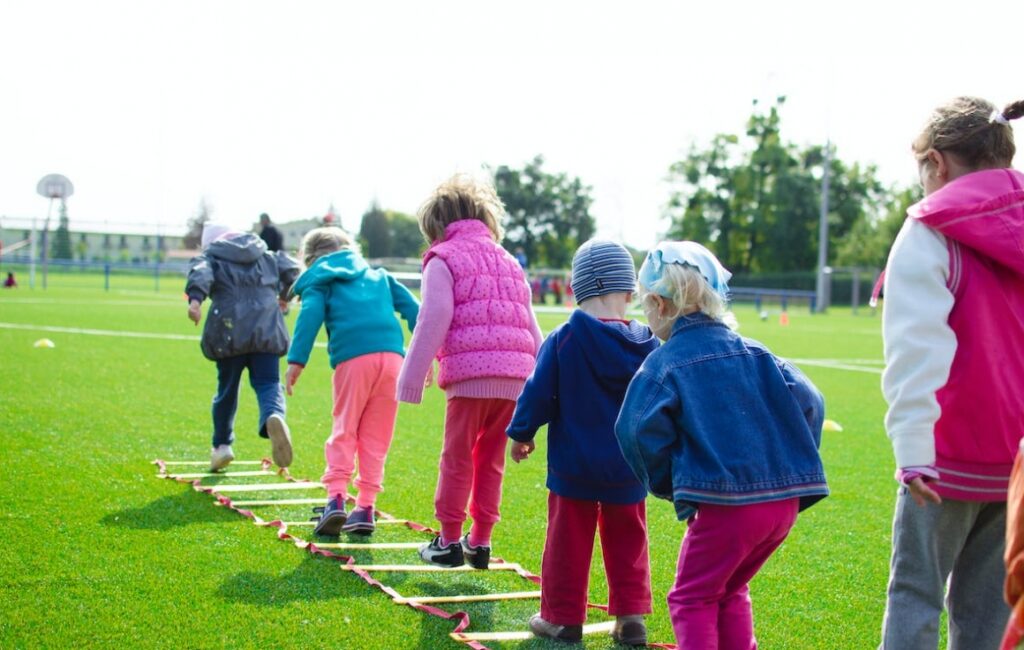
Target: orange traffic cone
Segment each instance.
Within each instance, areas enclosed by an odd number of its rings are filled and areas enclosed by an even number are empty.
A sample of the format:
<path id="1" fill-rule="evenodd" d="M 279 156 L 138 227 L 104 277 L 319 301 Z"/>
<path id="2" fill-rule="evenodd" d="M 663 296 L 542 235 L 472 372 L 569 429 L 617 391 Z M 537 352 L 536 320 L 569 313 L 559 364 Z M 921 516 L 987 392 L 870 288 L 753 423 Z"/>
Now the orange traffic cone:
<path id="1" fill-rule="evenodd" d="M 789 319 L 787 311 L 782 311 L 780 315 L 779 324 L 782 326 L 789 326 Z"/>

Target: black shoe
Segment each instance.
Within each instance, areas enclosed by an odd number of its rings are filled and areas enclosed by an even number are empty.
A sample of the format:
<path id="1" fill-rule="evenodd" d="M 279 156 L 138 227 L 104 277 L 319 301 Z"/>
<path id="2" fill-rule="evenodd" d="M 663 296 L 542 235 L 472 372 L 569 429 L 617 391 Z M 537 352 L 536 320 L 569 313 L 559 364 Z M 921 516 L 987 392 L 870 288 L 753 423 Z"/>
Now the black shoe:
<path id="1" fill-rule="evenodd" d="M 314 534 L 322 536 L 338 536 L 347 520 L 347 513 L 345 509 L 344 497 L 340 496 L 330 498 L 325 507 L 319 507 L 312 509 L 316 512 L 321 513 L 319 517 L 313 520 L 319 521 L 314 529 Z"/>
<path id="2" fill-rule="evenodd" d="M 582 639 L 582 625 L 570 625 L 566 626 L 553 624 L 543 619 L 539 614 L 535 614 L 529 620 L 529 627 L 532 633 L 537 637 L 550 639 L 567 643 L 579 643 Z"/>
<path id="3" fill-rule="evenodd" d="M 439 534 L 428 544 L 422 545 L 419 550 L 419 554 L 422 560 L 430 564 L 439 566 L 452 568 L 464 565 L 465 561 L 462 547 L 460 542 L 455 542 L 451 543 L 446 546 L 441 546 L 441 538 Z"/>
<path id="4" fill-rule="evenodd" d="M 341 532 L 363 535 L 369 535 L 373 533 L 375 529 L 374 510 L 372 506 L 367 508 L 358 507 L 352 511 L 344 525 L 341 528 Z"/>
<path id="5" fill-rule="evenodd" d="M 469 535 L 468 533 L 461 538 L 460 543 L 466 562 L 476 569 L 485 570 L 489 568 L 491 549 L 489 546 L 472 546 L 469 541 Z"/>
<path id="6" fill-rule="evenodd" d="M 631 616 L 617 619 L 614 627 L 610 634 L 613 640 L 617 643 L 632 646 L 647 646 L 647 629 L 641 616 L 638 621 Z"/>

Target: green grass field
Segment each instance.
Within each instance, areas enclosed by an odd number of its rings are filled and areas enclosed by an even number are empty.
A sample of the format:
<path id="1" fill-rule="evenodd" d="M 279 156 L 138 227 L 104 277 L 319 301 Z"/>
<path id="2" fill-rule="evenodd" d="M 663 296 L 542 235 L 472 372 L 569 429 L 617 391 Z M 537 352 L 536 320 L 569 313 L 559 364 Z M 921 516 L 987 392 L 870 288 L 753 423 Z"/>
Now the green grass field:
<path id="1" fill-rule="evenodd" d="M 119 279 L 108 293 L 100 281 L 52 282 L 48 291 L 21 289 L 0 292 L 0 438 L 2 442 L 0 538 L 0 647 L 190 647 L 460 648 L 447 636 L 455 624 L 398 605 L 330 560 L 309 555 L 182 484 L 158 479 L 151 459 L 207 459 L 209 439 L 209 403 L 215 388 L 215 366 L 202 357 L 177 283 L 167 279 L 155 293 L 152 278 Z M 748 306 L 736 308 L 743 334 L 762 340 L 781 356 L 808 361 L 800 365 L 826 396 L 827 417 L 843 424 L 844 432 L 824 434 L 822 450 L 833 495 L 802 515 L 789 538 L 752 583 L 757 633 L 762 648 L 868 648 L 877 645 L 888 567 L 889 531 L 895 487 L 891 454 L 882 426 L 884 407 L 879 388 L 881 349 L 879 317 L 836 310 L 827 316 L 810 316 L 804 307 L 791 312 L 788 327 L 779 326 L 777 312 L 763 323 Z M 421 406 L 401 405 L 380 508 L 430 526 L 443 417 L 443 394 L 433 387 Z M 503 520 L 494 533 L 495 553 L 539 573 L 546 518 L 544 434 L 540 434 L 538 454 L 520 465 L 509 463 L 504 484 Z M 330 372 L 325 351 L 318 348 L 287 407 L 296 451 L 292 474 L 317 479 L 322 471 L 322 446 L 330 427 Z M 651 641 L 673 641 L 665 600 L 685 526 L 675 520 L 669 503 L 648 501 L 655 612 L 648 620 Z M 461 574 L 388 574 L 382 579 L 403 594 L 443 594 L 527 589 L 531 586 L 511 574 L 474 572 Z M 470 603 L 471 631 L 522 631 L 537 601 Z M 243 386 L 235 450 L 240 460 L 269 456 L 269 446 L 255 435 L 256 408 L 251 391 Z M 359 561 L 414 563 L 416 551 L 362 551 Z M 261 508 L 261 517 L 299 520 L 310 517 L 308 506 Z M 427 537 L 395 527 L 377 531 L 374 541 L 427 541 Z M 591 601 L 607 602 L 599 551 L 592 566 Z M 495 648 L 548 648 L 548 644 L 531 641 L 487 644 Z M 606 634 L 587 638 L 586 648 L 613 647 Z M 565 316 L 542 315 L 542 328 L 547 332 Z M 32 347 L 43 336 L 57 343 L 53 350 Z M 44 331 L 43 327 L 80 329 L 86 332 Z"/>

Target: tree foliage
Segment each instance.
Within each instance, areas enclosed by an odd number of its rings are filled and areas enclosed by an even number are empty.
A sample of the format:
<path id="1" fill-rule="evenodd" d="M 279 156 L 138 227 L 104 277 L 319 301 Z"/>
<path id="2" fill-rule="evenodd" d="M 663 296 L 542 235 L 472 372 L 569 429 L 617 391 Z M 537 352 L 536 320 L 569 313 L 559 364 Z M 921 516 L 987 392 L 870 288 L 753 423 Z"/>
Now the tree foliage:
<path id="1" fill-rule="evenodd" d="M 782 96 L 764 113 L 755 108 L 743 135 L 719 134 L 704 148 L 692 146 L 686 158 L 670 166 L 669 181 L 672 187 L 666 211 L 671 221 L 669 237 L 704 242 L 734 273 L 804 270 L 816 268 L 822 177 L 826 160 L 824 147 L 816 145 L 801 148 L 782 139 L 779 109 L 786 100 Z M 873 166 L 848 165 L 836 157 L 829 157 L 829 259 L 835 259 L 837 250 L 854 232 L 855 223 L 875 223 L 893 195 L 878 180 Z"/>
<path id="2" fill-rule="evenodd" d="M 415 218 L 402 212 L 381 209 L 376 200 L 362 217 L 359 235 L 365 255 L 370 258 L 398 257 L 403 258 L 418 257 L 426 245 Z"/>
<path id="3" fill-rule="evenodd" d="M 51 249 L 51 258 L 61 260 L 72 260 L 72 248 L 69 229 L 69 221 L 66 204 L 62 199 L 60 208 L 59 225 L 55 233 Z"/>
<path id="4" fill-rule="evenodd" d="M 363 251 L 366 256 L 372 258 L 390 257 L 391 245 L 391 236 L 387 216 L 375 200 L 361 218 L 359 237 L 362 243 Z"/>
<path id="5" fill-rule="evenodd" d="M 186 234 L 183 238 L 183 246 L 187 249 L 198 249 L 201 244 L 202 232 L 204 224 L 210 221 L 214 209 L 205 196 L 203 197 L 194 213 L 188 221 L 188 229 Z"/>
<path id="6" fill-rule="evenodd" d="M 520 170 L 503 165 L 494 170 L 495 187 L 506 208 L 508 215 L 504 245 L 509 251 L 522 247 L 531 265 L 558 268 L 567 268 L 578 245 L 592 237 L 595 231 L 595 222 L 589 211 L 592 203 L 591 187 L 583 184 L 579 178 L 562 173 L 548 173 L 543 168 L 543 157 L 538 155 Z"/>

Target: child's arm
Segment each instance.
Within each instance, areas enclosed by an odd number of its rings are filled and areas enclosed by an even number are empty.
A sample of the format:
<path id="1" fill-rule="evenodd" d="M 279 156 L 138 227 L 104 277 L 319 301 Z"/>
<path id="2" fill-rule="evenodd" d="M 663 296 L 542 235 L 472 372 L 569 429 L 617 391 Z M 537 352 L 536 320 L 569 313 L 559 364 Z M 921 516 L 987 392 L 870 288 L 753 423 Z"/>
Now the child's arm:
<path id="1" fill-rule="evenodd" d="M 420 307 L 420 303 L 411 292 L 408 288 L 403 285 L 390 275 L 385 273 L 388 282 L 395 311 L 399 313 L 406 322 L 410 332 L 414 332 Z"/>
<path id="2" fill-rule="evenodd" d="M 422 281 L 422 302 L 417 319 L 417 323 L 403 364 L 398 383 L 398 399 L 403 402 L 418 403 L 422 400 L 425 380 L 433 362 L 444 342 L 454 313 L 454 282 L 450 271 L 444 261 L 435 257 L 430 260 L 424 269 Z"/>
<path id="3" fill-rule="evenodd" d="M 214 278 L 212 266 L 204 254 L 200 254 L 191 260 L 185 291 L 189 299 L 188 316 L 197 326 L 201 318 L 201 303 L 209 295 Z"/>
<path id="4" fill-rule="evenodd" d="M 286 376 L 288 394 L 291 394 L 291 389 L 308 360 L 318 333 L 325 319 L 326 313 L 326 306 L 327 288 L 321 285 L 307 287 L 303 292 L 300 311 L 295 325 L 292 339 L 287 358 L 289 366 Z M 293 371 L 293 366 L 299 368 Z"/>
<path id="5" fill-rule="evenodd" d="M 803 414 L 814 439 L 816 446 L 820 447 L 822 427 L 824 420 L 824 399 L 821 393 L 799 368 L 788 362 L 775 357 L 776 364 L 781 372 L 790 391 L 796 400 Z"/>
<path id="6" fill-rule="evenodd" d="M 541 346 L 534 371 L 526 381 L 522 392 L 518 398 L 514 414 L 506 431 L 507 435 L 514 441 L 511 448 L 511 456 L 516 463 L 528 457 L 535 447 L 533 440 L 539 428 L 553 419 L 557 407 L 558 393 L 558 366 L 557 361 L 558 333 L 556 330 Z"/>
<path id="7" fill-rule="evenodd" d="M 678 421 L 679 406 L 677 396 L 641 368 L 629 385 L 615 428 L 615 434 L 624 457 L 638 479 L 656 496 L 671 500 L 673 491 L 672 472 L 672 454 L 679 440 Z"/>
<path id="8" fill-rule="evenodd" d="M 936 232 L 908 217 L 894 244 L 887 265 L 882 323 L 884 350 L 886 365 L 882 378 L 882 391 L 889 405 L 885 425 L 894 449 L 897 468 L 932 466 L 935 461 L 934 427 L 941 413 L 935 393 L 946 384 L 957 346 L 955 334 L 947 323 L 955 298 L 947 285 L 949 274 L 949 254 L 944 238 Z"/>

